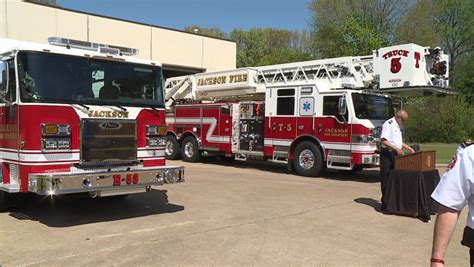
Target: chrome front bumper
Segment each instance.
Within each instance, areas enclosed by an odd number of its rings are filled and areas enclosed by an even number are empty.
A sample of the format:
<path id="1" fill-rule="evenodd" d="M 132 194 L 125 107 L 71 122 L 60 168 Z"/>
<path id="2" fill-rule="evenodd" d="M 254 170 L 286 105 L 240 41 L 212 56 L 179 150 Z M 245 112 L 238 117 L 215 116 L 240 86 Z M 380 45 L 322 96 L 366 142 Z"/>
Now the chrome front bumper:
<path id="1" fill-rule="evenodd" d="M 113 195 L 144 192 L 144 188 L 149 188 L 154 185 L 162 185 L 166 183 L 179 183 L 184 182 L 184 167 L 165 166 L 159 167 L 107 171 L 107 170 L 96 171 L 49 173 L 29 174 L 29 191 L 41 195 L 53 195 L 88 192 L 99 192 L 99 195 Z"/>
<path id="2" fill-rule="evenodd" d="M 361 158 L 362 164 L 367 165 L 379 166 L 380 164 L 380 155 L 378 154 L 365 154 L 367 155 L 362 155 Z"/>

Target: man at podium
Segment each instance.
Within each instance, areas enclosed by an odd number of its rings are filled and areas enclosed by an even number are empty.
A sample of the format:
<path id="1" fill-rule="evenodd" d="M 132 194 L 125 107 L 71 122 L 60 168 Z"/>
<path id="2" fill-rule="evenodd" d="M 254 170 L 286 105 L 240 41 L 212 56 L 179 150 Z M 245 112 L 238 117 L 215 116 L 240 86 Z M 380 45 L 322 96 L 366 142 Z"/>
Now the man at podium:
<path id="1" fill-rule="evenodd" d="M 381 190 L 382 195 L 381 204 L 382 202 L 381 210 L 384 211 L 386 210 L 386 206 L 384 196 L 385 195 L 388 182 L 389 175 L 392 169 L 394 169 L 396 156 L 402 156 L 404 153 L 403 148 L 407 149 L 411 153 L 415 153 L 415 150 L 403 142 L 401 128 L 404 122 L 408 120 L 408 114 L 405 110 L 401 110 L 396 113 L 396 115 L 385 122 L 382 127 L 381 138 L 380 168 Z"/>

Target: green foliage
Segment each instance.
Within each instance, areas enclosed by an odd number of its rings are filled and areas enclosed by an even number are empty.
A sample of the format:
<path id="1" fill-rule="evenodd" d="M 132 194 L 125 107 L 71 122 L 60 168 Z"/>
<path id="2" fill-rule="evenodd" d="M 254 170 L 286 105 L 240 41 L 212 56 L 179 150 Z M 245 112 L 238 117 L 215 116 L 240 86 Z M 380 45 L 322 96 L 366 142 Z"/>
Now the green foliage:
<path id="1" fill-rule="evenodd" d="M 271 53 L 265 55 L 259 60 L 258 65 L 262 66 L 265 65 L 269 65 L 285 63 L 296 62 L 310 60 L 310 59 L 308 55 L 300 51 L 294 50 L 287 48 L 283 48 L 275 50 L 274 50 L 270 52 Z"/>
<path id="2" fill-rule="evenodd" d="M 464 97 L 460 96 L 457 97 L 452 96 L 443 98 L 436 97 L 413 98 L 407 103 L 405 107 L 410 117 L 405 126 L 405 137 L 408 141 L 415 142 L 439 142 L 458 143 L 474 136 L 474 108 L 465 101 Z"/>
<path id="3" fill-rule="evenodd" d="M 435 18 L 434 22 L 437 28 L 437 32 L 441 37 L 441 46 L 446 48 L 450 56 L 450 70 L 451 74 L 450 81 L 450 85 L 461 93 L 470 105 L 474 104 L 474 80 L 473 76 L 474 70 L 474 1 L 470 0 L 434 0 L 436 4 L 440 6 L 441 11 Z"/>
<path id="4" fill-rule="evenodd" d="M 235 29 L 229 34 L 224 33 L 220 28 L 216 27 L 207 28 L 196 25 L 185 26 L 185 31 L 205 36 L 220 38 L 227 38 L 236 42 L 237 46 L 237 67 L 248 67 L 284 63 L 308 60 L 310 59 L 308 45 L 310 41 L 308 32 L 301 32 L 278 29 L 266 28 L 253 28 L 247 31 L 240 29 Z"/>
<path id="5" fill-rule="evenodd" d="M 356 15 L 346 19 L 343 23 L 342 38 L 342 48 L 345 55 L 370 55 L 374 49 L 377 49 L 388 44 L 384 37 L 380 32 L 376 31 L 374 26 L 363 22 L 360 15 Z"/>
<path id="6" fill-rule="evenodd" d="M 459 145 L 459 143 L 422 143 L 424 144 L 420 144 L 421 150 L 424 151 L 432 151 L 432 150 L 436 151 L 436 163 L 441 164 L 448 164 L 451 160 L 453 155 L 456 151 Z"/>
<path id="7" fill-rule="evenodd" d="M 400 43 L 405 43 L 412 42 L 432 47 L 439 46 L 446 50 L 450 56 L 450 85 L 464 96 L 468 103 L 474 104 L 474 78 L 472 74 L 474 71 L 474 1 L 470 0 L 418 0 L 402 19 L 396 30 L 396 40 Z"/>
<path id="8" fill-rule="evenodd" d="M 406 15 L 402 17 L 400 22 L 397 26 L 395 32 L 395 43 L 411 43 L 422 44 L 420 45 L 435 47 L 439 45 L 441 41 L 441 36 L 436 31 L 436 27 L 434 21 L 441 11 L 441 7 L 433 2 L 435 0 L 418 0 L 408 11 Z"/>
<path id="9" fill-rule="evenodd" d="M 258 61 L 265 53 L 265 41 L 262 34 L 263 29 L 251 29 L 247 32 L 241 29 L 235 29 L 230 34 L 230 38 L 237 43 L 237 67 L 256 66 Z"/>
<path id="10" fill-rule="evenodd" d="M 305 38 L 299 33 L 290 31 L 267 28 L 254 28 L 247 31 L 240 29 L 233 30 L 230 34 L 230 38 L 237 43 L 237 67 L 257 66 L 291 62 L 306 60 L 310 59 L 308 54 L 303 51 L 304 47 L 300 42 Z"/>
<path id="11" fill-rule="evenodd" d="M 183 29 L 187 32 L 189 32 L 201 35 L 211 37 L 220 38 L 222 39 L 227 38 L 227 35 L 218 27 L 210 27 L 210 28 L 198 26 L 199 25 L 189 25 L 191 26 L 187 26 Z"/>
<path id="12" fill-rule="evenodd" d="M 465 97 L 466 101 L 472 105 L 474 105 L 474 52 L 470 52 L 463 55 L 463 57 L 458 60 L 458 65 L 455 71 L 452 76 L 452 79 L 454 82 L 455 89 L 457 90 Z"/>
<path id="13" fill-rule="evenodd" d="M 372 50 L 390 43 L 394 37 L 395 25 L 406 8 L 406 1 L 368 0 L 343 0 L 339 1 L 325 0 L 312 0 L 310 6 L 313 13 L 311 24 L 313 41 L 312 41 L 313 53 L 318 57 L 323 58 L 354 55 L 353 56 L 372 54 Z"/>
<path id="14" fill-rule="evenodd" d="M 440 12 L 435 16 L 434 21 L 436 28 L 436 32 L 441 36 L 442 44 L 448 51 L 451 57 L 450 67 L 454 69 L 459 56 L 465 53 L 474 51 L 474 0 L 433 0 L 440 8 Z"/>

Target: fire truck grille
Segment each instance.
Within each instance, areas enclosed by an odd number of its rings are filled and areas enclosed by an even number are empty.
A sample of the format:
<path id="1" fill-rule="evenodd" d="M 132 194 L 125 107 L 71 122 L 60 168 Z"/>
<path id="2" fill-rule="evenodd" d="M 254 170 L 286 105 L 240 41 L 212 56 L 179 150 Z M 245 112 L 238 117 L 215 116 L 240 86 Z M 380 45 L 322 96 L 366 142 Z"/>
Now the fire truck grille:
<path id="1" fill-rule="evenodd" d="M 114 120 L 84 119 L 81 123 L 81 159 L 83 162 L 98 161 L 111 161 L 136 160 L 137 155 L 136 132 L 136 125 L 135 121 Z"/>

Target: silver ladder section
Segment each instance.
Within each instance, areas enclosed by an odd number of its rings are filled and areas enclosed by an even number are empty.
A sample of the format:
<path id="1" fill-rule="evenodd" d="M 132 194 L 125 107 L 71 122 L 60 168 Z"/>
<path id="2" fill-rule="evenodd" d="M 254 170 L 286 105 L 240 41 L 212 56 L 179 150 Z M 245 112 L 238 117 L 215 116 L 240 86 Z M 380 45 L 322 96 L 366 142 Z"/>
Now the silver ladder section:
<path id="1" fill-rule="evenodd" d="M 258 83 L 263 83 L 268 86 L 274 85 L 279 86 L 297 82 L 299 83 L 304 82 L 309 83 L 324 82 L 329 85 L 329 89 L 350 88 L 367 88 L 370 84 L 374 82 L 374 60 L 373 56 L 367 56 L 363 57 L 346 57 L 308 61 L 292 63 L 255 67 L 258 72 Z"/>
<path id="2" fill-rule="evenodd" d="M 190 76 L 181 76 L 179 77 L 175 77 L 166 79 L 165 86 L 165 99 L 167 107 L 171 106 L 174 101 L 180 99 L 190 98 L 193 92 L 192 91 L 194 77 Z"/>
<path id="3" fill-rule="evenodd" d="M 353 89 L 368 88 L 375 80 L 373 56 L 366 56 L 364 57 L 346 57 L 298 62 L 232 70 L 217 72 L 210 72 L 178 77 L 168 78 L 165 83 L 165 100 L 168 107 L 177 99 L 198 99 L 197 89 L 197 82 L 198 78 L 213 77 L 213 75 L 228 75 L 245 73 L 249 76 L 245 85 L 226 86 L 220 89 L 209 91 L 209 96 L 219 97 L 220 96 L 240 96 L 265 92 L 265 88 L 276 86 L 307 83 L 310 84 L 325 84 L 322 89 L 335 89 L 348 88 Z M 201 88 L 200 91 L 206 91 L 206 88 Z M 200 99 L 207 98 L 200 95 Z"/>

